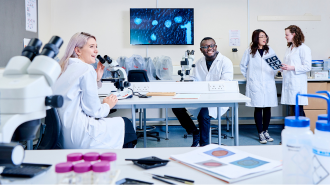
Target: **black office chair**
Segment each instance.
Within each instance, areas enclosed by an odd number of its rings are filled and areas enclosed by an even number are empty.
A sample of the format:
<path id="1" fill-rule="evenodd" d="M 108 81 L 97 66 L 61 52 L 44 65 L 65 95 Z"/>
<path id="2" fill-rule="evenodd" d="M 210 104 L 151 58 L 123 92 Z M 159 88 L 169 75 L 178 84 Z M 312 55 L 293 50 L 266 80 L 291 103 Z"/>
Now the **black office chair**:
<path id="1" fill-rule="evenodd" d="M 149 82 L 149 79 L 145 70 L 130 70 L 128 73 L 128 81 L 131 82 Z M 155 126 L 146 126 L 147 133 L 147 137 L 149 137 L 156 138 L 158 142 L 160 141 L 159 132 L 150 132 L 156 128 Z M 143 131 L 144 131 L 143 128 L 142 123 L 140 120 L 140 125 L 136 127 L 137 137 L 139 138 L 144 136 Z M 142 113 L 141 115 L 141 111 L 142 112 L 140 109 L 140 115 L 139 113 L 140 119 L 141 120 Z"/>
<path id="2" fill-rule="evenodd" d="M 46 113 L 45 122 L 41 129 L 43 130 L 42 134 L 40 135 L 41 139 L 39 139 L 39 143 L 37 144 L 36 149 L 40 150 L 49 149 L 60 149 L 58 145 L 57 144 L 59 140 L 61 129 L 61 121 L 60 119 L 56 108 L 52 108 L 46 111 Z"/>

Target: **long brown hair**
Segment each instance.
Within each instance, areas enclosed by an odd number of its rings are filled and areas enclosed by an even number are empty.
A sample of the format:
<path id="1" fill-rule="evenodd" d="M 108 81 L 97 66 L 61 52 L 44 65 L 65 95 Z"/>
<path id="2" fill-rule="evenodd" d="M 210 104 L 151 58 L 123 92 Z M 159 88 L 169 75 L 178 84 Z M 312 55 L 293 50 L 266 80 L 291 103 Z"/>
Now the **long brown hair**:
<path id="1" fill-rule="evenodd" d="M 253 57 L 254 57 L 259 47 L 259 35 L 261 32 L 265 34 L 267 38 L 266 46 L 265 44 L 263 47 L 263 48 L 266 52 L 267 54 L 269 51 L 269 46 L 267 45 L 269 41 L 269 38 L 265 31 L 261 30 L 262 29 L 258 29 L 254 31 L 252 35 L 252 41 L 250 45 L 251 50 L 250 55 L 251 53 Z"/>
<path id="2" fill-rule="evenodd" d="M 290 26 L 284 29 L 286 30 L 288 29 L 293 35 L 293 33 L 295 34 L 293 38 L 293 42 L 296 47 L 298 47 L 304 43 L 305 39 L 304 35 L 300 28 L 298 26 L 294 25 L 290 25 Z M 292 44 L 292 42 L 288 42 L 287 45 L 289 48 Z"/>

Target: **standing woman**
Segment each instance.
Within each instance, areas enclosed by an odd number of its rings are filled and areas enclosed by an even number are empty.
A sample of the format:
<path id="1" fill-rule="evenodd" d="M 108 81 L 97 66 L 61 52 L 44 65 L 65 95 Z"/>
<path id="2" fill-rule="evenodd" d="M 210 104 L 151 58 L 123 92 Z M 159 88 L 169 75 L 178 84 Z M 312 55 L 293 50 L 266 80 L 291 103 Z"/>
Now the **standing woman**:
<path id="1" fill-rule="evenodd" d="M 289 105 L 291 110 L 295 116 L 295 110 L 294 106 L 295 104 L 296 94 L 299 92 L 303 94 L 307 94 L 307 77 L 306 72 L 311 71 L 311 61 L 312 57 L 310 48 L 304 44 L 304 34 L 298 26 L 292 25 L 285 29 L 285 37 L 287 41 L 287 47 L 283 63 L 283 67 L 280 68 L 284 71 L 283 72 L 282 95 L 281 102 L 283 104 Z M 298 104 L 299 104 L 299 116 L 305 116 L 303 105 L 308 105 L 308 101 L 307 97 L 301 97 L 300 95 Z"/>
<path id="2" fill-rule="evenodd" d="M 258 130 L 259 142 L 263 144 L 273 141 L 268 132 L 268 127 L 270 122 L 271 114 L 271 107 L 278 107 L 277 92 L 274 78 L 277 72 L 270 67 L 264 59 L 276 53 L 268 46 L 269 38 L 265 31 L 258 29 L 253 32 L 252 37 L 252 41 L 249 47 L 245 52 L 241 61 L 240 66 L 241 71 L 244 76 L 247 80 L 246 91 L 246 96 L 251 98 L 251 102 L 247 103 L 246 102 L 246 106 L 255 107 L 254 116 L 255 122 Z"/>
<path id="3" fill-rule="evenodd" d="M 57 109 L 61 122 L 61 129 L 59 147 L 66 149 L 115 149 L 132 147 L 136 144 L 137 138 L 132 124 L 129 119 L 120 117 L 108 118 L 107 117 L 111 109 L 114 107 L 118 100 L 115 95 L 111 95 L 103 99 L 103 103 L 101 103 L 98 94 L 98 86 L 102 77 L 104 68 L 99 61 L 96 71 L 91 64 L 95 63 L 95 59 L 98 53 L 97 45 L 95 36 L 83 32 L 79 32 L 72 36 L 69 42 L 64 55 L 60 62 L 62 72 L 60 76 L 52 87 L 54 94 L 62 95 L 64 99 L 64 103 L 62 107 Z"/>

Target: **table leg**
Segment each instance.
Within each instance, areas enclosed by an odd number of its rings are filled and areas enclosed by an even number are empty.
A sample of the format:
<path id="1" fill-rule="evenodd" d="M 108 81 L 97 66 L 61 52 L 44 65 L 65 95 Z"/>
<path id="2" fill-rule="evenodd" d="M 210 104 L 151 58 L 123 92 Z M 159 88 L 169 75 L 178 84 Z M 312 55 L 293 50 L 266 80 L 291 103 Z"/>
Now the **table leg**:
<path id="1" fill-rule="evenodd" d="M 132 105 L 132 122 L 135 132 L 136 130 L 136 121 L 135 118 L 136 120 L 135 111 L 135 105 Z"/>
<path id="2" fill-rule="evenodd" d="M 218 109 L 218 144 L 221 145 L 221 107 L 216 108 Z"/>
<path id="3" fill-rule="evenodd" d="M 229 117 L 228 119 L 229 115 L 229 108 L 228 111 L 226 113 L 226 118 L 227 128 L 227 132 L 229 132 L 229 119 L 228 121 Z"/>
<path id="4" fill-rule="evenodd" d="M 168 135 L 168 108 L 165 108 L 165 113 L 166 119 L 165 117 L 166 121 L 166 136 L 165 140 L 169 140 Z"/>
<path id="5" fill-rule="evenodd" d="M 142 130 L 143 129 L 142 122 L 142 109 L 139 109 L 139 129 Z"/>
<path id="6" fill-rule="evenodd" d="M 234 107 L 231 107 L 231 120 L 232 132 L 231 136 L 234 137 L 234 126 L 235 128 L 234 121 Z"/>
<path id="7" fill-rule="evenodd" d="M 147 146 L 147 141 L 146 126 L 146 110 L 144 107 L 143 112 L 143 119 L 144 127 L 143 125 L 144 129 L 144 148 L 148 147 Z"/>
<path id="8" fill-rule="evenodd" d="M 235 103 L 235 123 L 234 121 L 235 125 L 235 146 L 239 146 L 239 130 L 238 115 L 238 103 Z"/>

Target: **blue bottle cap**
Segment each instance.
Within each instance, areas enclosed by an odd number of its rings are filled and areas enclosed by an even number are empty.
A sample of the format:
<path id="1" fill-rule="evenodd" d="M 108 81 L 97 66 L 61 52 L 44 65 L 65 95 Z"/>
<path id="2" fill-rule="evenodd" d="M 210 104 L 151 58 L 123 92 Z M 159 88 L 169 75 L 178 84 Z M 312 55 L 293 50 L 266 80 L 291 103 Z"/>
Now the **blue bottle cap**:
<path id="1" fill-rule="evenodd" d="M 328 115 L 326 114 L 321 114 L 319 115 L 318 116 L 318 120 L 327 120 L 328 119 Z"/>
<path id="2" fill-rule="evenodd" d="M 297 120 L 295 116 L 287 116 L 289 117 L 285 117 L 285 126 L 294 127 L 309 127 L 310 123 L 310 119 L 306 117 L 299 116 L 299 117 Z"/>
<path id="3" fill-rule="evenodd" d="M 327 120 L 320 120 L 316 121 L 316 129 L 322 131 L 330 132 L 330 124 L 328 124 Z"/>

